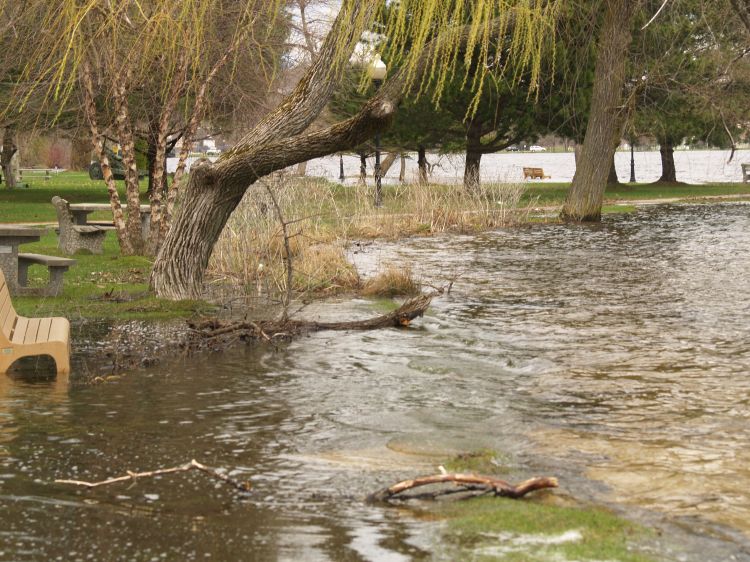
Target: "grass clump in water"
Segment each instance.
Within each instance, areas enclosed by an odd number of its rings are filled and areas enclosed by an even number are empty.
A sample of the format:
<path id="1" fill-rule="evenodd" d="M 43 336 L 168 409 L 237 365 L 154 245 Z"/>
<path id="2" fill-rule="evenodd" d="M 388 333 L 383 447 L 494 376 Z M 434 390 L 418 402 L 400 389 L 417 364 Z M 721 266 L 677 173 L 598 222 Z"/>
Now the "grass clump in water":
<path id="1" fill-rule="evenodd" d="M 365 282 L 362 292 L 362 296 L 375 297 L 386 297 L 409 296 L 418 295 L 421 291 L 421 283 L 415 279 L 410 267 L 398 268 L 393 265 L 388 265 L 385 270 L 374 277 Z"/>

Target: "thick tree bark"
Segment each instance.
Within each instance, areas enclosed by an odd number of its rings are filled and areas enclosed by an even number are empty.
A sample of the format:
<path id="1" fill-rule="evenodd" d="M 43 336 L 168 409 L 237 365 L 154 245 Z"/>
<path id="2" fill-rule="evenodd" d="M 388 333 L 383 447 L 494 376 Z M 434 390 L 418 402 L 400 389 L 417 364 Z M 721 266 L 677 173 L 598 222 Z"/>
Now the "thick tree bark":
<path id="1" fill-rule="evenodd" d="M 426 154 L 426 148 L 422 145 L 418 145 L 418 183 L 423 184 L 428 184 L 428 174 Z"/>
<path id="2" fill-rule="evenodd" d="M 469 192 L 477 192 L 480 187 L 480 166 L 482 154 L 482 148 L 481 144 L 482 130 L 481 122 L 475 119 L 469 123 L 466 136 L 466 150 L 464 180 L 464 187 Z"/>
<path id="3" fill-rule="evenodd" d="M 17 147 L 15 138 L 16 134 L 15 128 L 11 125 L 6 125 L 4 129 L 3 138 L 2 154 L 0 152 L 0 163 L 2 167 L 2 173 L 8 189 L 12 189 L 16 187 L 16 179 L 12 165 L 12 161 L 17 151 Z"/>
<path id="4" fill-rule="evenodd" d="M 660 153 L 662 169 L 661 177 L 659 178 L 658 182 L 671 183 L 677 183 L 676 172 L 674 157 L 674 148 L 671 141 L 664 139 L 660 144 Z"/>
<path id="5" fill-rule="evenodd" d="M 571 187 L 561 213 L 561 219 L 577 221 L 599 221 L 601 217 L 601 207 L 614 152 L 612 141 L 621 122 L 621 105 L 626 69 L 627 51 L 631 41 L 631 20 L 638 3 L 634 0 L 604 0 L 605 13 L 603 25 L 599 37 L 599 50 L 596 62 L 590 114 L 583 146 Z"/>

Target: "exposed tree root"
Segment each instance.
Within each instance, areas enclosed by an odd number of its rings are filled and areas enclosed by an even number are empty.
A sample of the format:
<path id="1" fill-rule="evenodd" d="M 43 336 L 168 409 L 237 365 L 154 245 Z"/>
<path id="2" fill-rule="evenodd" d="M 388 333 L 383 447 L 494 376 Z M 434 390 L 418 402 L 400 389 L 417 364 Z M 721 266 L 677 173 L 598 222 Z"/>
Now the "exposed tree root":
<path id="1" fill-rule="evenodd" d="M 369 330 L 390 327 L 401 327 L 408 326 L 412 320 L 423 315 L 431 301 L 432 295 L 421 295 L 407 301 L 393 312 L 365 320 L 338 322 L 321 322 L 287 319 L 252 322 L 245 321 L 237 322 L 225 322 L 215 319 L 206 320 L 199 322 L 189 322 L 192 333 L 191 347 L 199 347 L 225 341 L 230 338 L 272 341 L 276 339 L 287 339 L 303 333 L 327 330 Z"/>
<path id="2" fill-rule="evenodd" d="M 548 488 L 554 488 L 558 486 L 558 480 L 553 477 L 535 477 L 527 480 L 515 486 L 503 480 L 487 476 L 472 474 L 455 473 L 451 474 L 441 474 L 416 478 L 399 482 L 387 488 L 382 489 L 368 496 L 368 502 L 379 502 L 418 498 L 422 499 L 427 498 L 434 499 L 459 492 L 470 492 L 474 495 L 492 493 L 496 496 L 506 497 L 515 499 L 520 498 L 533 491 Z M 417 496 L 411 495 L 399 495 L 409 490 L 423 486 L 447 483 L 453 483 L 461 488 L 455 487 Z"/>
<path id="3" fill-rule="evenodd" d="M 248 482 L 242 482 L 234 479 L 220 472 L 216 469 L 202 464 L 193 459 L 189 462 L 179 466 L 138 473 L 128 471 L 126 475 L 107 479 L 102 481 L 92 482 L 74 480 L 56 479 L 55 483 L 76 485 L 88 488 L 93 488 L 126 481 L 135 481 L 140 478 L 154 477 L 160 475 L 197 470 L 211 477 L 224 482 L 241 491 L 245 492 L 251 490 L 251 484 Z"/>

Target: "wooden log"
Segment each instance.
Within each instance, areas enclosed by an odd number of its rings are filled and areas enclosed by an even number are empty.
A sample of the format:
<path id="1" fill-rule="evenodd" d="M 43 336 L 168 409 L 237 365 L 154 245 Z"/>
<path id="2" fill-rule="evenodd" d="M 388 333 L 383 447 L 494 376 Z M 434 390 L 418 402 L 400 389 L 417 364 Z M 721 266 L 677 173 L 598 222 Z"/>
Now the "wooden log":
<path id="1" fill-rule="evenodd" d="M 397 495 L 409 490 L 420 487 L 435 484 L 453 483 L 471 489 L 477 489 L 494 492 L 494 495 L 516 499 L 520 498 L 533 491 L 548 488 L 554 488 L 558 486 L 558 480 L 553 477 L 536 477 L 526 480 L 515 486 L 506 481 L 487 476 L 473 474 L 454 473 L 425 476 L 399 482 L 389 487 L 380 490 L 367 497 L 369 502 L 381 502 L 396 499 Z"/>
<path id="2" fill-rule="evenodd" d="M 215 319 L 211 319 L 198 322 L 188 321 L 194 335 L 201 339 L 211 339 L 226 336 L 251 337 L 259 339 L 272 339 L 276 337 L 288 337 L 302 333 L 329 330 L 368 330 L 391 327 L 404 327 L 409 325 L 415 318 L 423 316 L 431 301 L 432 295 L 421 295 L 407 301 L 397 309 L 387 314 L 364 320 L 337 322 L 319 322 L 287 319 L 278 321 L 240 322 L 225 323 Z"/>

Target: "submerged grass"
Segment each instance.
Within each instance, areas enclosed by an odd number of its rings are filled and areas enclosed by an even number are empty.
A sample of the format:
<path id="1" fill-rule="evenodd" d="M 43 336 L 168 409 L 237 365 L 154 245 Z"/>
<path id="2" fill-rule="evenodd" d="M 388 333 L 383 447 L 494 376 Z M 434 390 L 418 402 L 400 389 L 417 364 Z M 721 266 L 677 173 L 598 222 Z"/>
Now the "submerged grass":
<path id="1" fill-rule="evenodd" d="M 519 500 L 487 497 L 457 502 L 441 502 L 436 508 L 436 514 L 447 520 L 443 533 L 446 542 L 456 551 L 453 558 L 478 561 L 502 560 L 511 562 L 609 560 L 621 562 L 654 562 L 654 558 L 638 550 L 638 543 L 653 538 L 653 533 L 641 526 L 621 518 L 606 510 L 598 507 L 568 506 L 554 505 L 555 492 L 540 492 Z M 502 477 L 508 460 L 502 455 L 490 449 L 459 455 L 443 464 L 449 472 L 471 472 Z"/>

